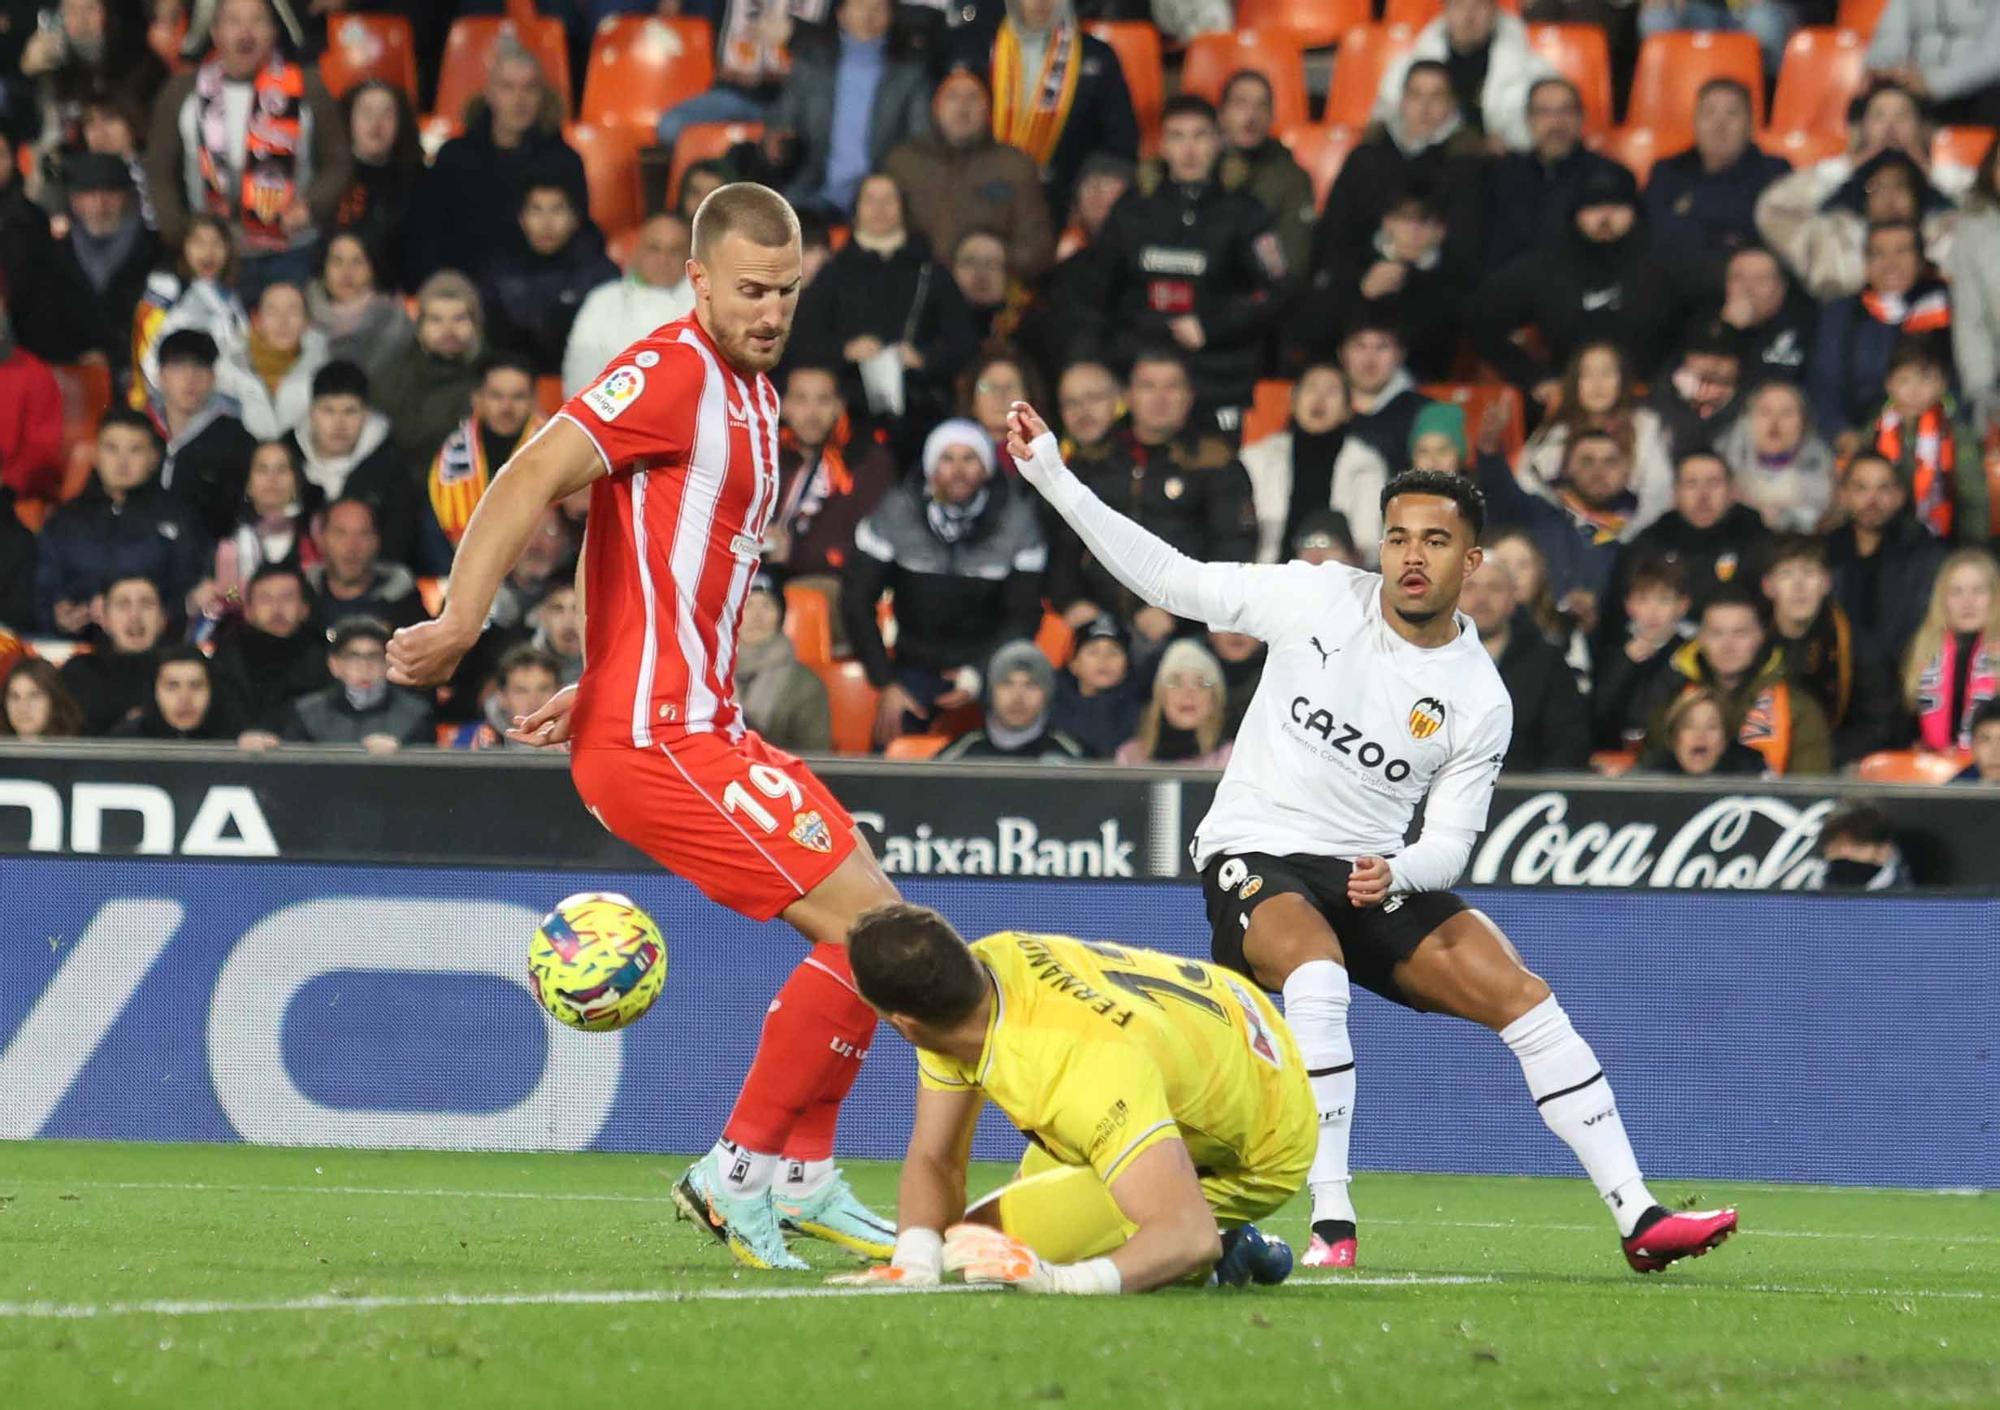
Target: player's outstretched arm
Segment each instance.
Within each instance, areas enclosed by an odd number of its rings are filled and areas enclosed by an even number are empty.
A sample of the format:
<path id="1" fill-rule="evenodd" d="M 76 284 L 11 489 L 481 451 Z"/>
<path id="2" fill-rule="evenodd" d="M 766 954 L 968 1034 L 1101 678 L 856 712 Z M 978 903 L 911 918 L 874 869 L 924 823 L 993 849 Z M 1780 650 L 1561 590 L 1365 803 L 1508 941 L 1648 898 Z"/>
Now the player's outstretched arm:
<path id="1" fill-rule="evenodd" d="M 1119 582 L 1145 602 L 1182 617 L 1266 637 L 1251 597 L 1254 583 L 1282 569 L 1240 564 L 1202 563 L 1189 557 L 1105 504 L 1086 487 L 1063 462 L 1057 441 L 1041 417 L 1026 402 L 1016 402 L 1008 414 L 1008 448 L 1021 474 L 1055 508 L 1091 552 Z"/>
<path id="2" fill-rule="evenodd" d="M 402 686 L 428 686 L 443 682 L 478 638 L 499 586 L 520 555 L 546 507 L 587 486 L 606 472 L 606 464 L 587 435 L 575 425 L 558 417 L 506 463 L 479 502 L 454 557 L 443 613 L 437 619 L 399 630 L 387 647 L 391 681 Z"/>

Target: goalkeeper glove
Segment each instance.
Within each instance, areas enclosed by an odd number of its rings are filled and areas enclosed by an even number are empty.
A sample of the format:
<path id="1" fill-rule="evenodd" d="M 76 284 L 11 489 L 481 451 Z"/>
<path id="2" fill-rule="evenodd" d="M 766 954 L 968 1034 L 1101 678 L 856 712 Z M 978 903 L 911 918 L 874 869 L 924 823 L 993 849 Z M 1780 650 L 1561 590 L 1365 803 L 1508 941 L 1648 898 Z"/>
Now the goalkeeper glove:
<path id="1" fill-rule="evenodd" d="M 830 1284 L 842 1286 L 917 1289 L 935 1288 L 940 1283 L 943 1271 L 941 1259 L 942 1240 L 934 1229 L 911 1228 L 899 1232 L 890 1264 L 876 1265 L 859 1272 L 833 1276 L 827 1280 Z"/>
<path id="2" fill-rule="evenodd" d="M 1073 1264 L 1050 1264 L 1019 1240 L 983 1224 L 958 1224 L 946 1232 L 942 1262 L 945 1270 L 961 1272 L 967 1284 L 1011 1286 L 1028 1293 L 1086 1295 L 1116 1294 L 1122 1290 L 1122 1279 L 1116 1267 L 1107 1257 Z"/>

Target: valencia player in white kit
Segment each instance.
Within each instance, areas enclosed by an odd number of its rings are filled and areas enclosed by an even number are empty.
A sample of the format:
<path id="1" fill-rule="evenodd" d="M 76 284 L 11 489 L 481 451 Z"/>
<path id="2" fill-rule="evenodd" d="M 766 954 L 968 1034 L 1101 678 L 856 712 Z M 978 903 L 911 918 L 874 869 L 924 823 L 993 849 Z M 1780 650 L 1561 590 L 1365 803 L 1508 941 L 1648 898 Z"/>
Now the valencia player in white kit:
<path id="1" fill-rule="evenodd" d="M 678 1206 L 749 1267 L 804 1269 L 783 1235 L 803 1232 L 871 1257 L 887 1257 L 895 1231 L 853 1196 L 832 1161 L 837 1115 L 871 1043 L 877 1020 L 853 983 L 844 938 L 860 913 L 897 897 L 846 811 L 805 765 L 749 731 L 733 691 L 739 619 L 778 493 L 779 398 L 766 374 L 781 358 L 802 284 L 799 224 L 784 198 L 762 186 L 740 182 L 713 191 L 695 215 L 688 272 L 697 308 L 626 349 L 505 465 L 479 503 L 455 558 L 440 618 L 398 632 L 389 649 L 393 680 L 418 686 L 443 680 L 479 636 L 497 589 L 548 505 L 587 487 L 591 496 L 582 570 L 586 663 L 581 679 L 509 733 L 526 744 L 569 746 L 574 784 L 600 823 L 721 904 L 755 921 L 784 918 L 813 946 L 769 1004 L 757 1053 L 719 1144 L 674 1186 Z"/>
<path id="2" fill-rule="evenodd" d="M 1644 1273 L 1710 1249 L 1736 1229 L 1736 1211 L 1668 1212 L 1648 1193 L 1602 1068 L 1546 984 L 1526 967 L 1504 933 L 1449 891 L 1469 859 L 1512 733 L 1512 701 L 1469 620 L 1456 612 L 1462 582 L 1480 566 L 1484 506 L 1477 487 L 1461 477 L 1409 471 L 1384 489 L 1380 574 L 1328 564 L 1253 565 L 1196 563 L 1104 504 L 1063 464 L 1056 441 L 1031 407 L 1014 404 L 1008 445 L 1020 468 L 1105 568 L 1142 600 L 1177 615 L 1264 640 L 1270 653 L 1212 806 L 1194 840 L 1217 960 L 1281 994 L 1318 1102 L 1319 1145 L 1308 1179 L 1314 1202 L 1307 1266 L 1352 1267 L 1356 1249 L 1348 1154 L 1356 1079 L 1348 1026 L 1350 978 L 1407 1007 L 1465 1018 L 1493 1030 L 1517 1057 L 1541 1118 L 1574 1152 L 1614 1216 L 1629 1265 Z M 1426 817 L 1417 841 L 1404 843 L 1419 804 Z"/>

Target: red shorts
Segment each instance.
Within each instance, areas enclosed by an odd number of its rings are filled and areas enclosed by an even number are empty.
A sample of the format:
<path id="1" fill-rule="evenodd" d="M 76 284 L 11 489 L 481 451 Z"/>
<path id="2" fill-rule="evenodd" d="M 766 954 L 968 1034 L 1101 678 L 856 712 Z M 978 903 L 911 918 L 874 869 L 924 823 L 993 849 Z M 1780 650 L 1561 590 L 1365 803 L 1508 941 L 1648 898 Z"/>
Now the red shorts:
<path id="1" fill-rule="evenodd" d="M 694 733 L 649 749 L 613 746 L 576 748 L 571 755 L 572 778 L 583 802 L 610 832 L 644 852 L 720 904 L 759 922 L 772 919 L 830 875 L 856 847 L 851 816 L 802 762 L 749 732 L 737 743 L 718 733 Z"/>

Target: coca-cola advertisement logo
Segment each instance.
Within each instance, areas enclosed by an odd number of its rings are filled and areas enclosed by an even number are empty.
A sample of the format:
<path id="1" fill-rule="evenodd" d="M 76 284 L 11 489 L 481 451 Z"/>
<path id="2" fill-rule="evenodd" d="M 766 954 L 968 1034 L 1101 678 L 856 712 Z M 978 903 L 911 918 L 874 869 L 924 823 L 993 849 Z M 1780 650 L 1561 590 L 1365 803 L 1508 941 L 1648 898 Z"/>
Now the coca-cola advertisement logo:
<path id="1" fill-rule="evenodd" d="M 1593 819 L 1572 823 L 1571 810 L 1595 795 L 1549 791 L 1533 794 L 1492 823 L 1477 854 L 1468 879 L 1476 884 L 1713 889 L 1817 889 L 1824 883 L 1825 863 L 1813 855 L 1821 824 L 1838 800 L 1794 803 L 1781 797 L 1733 794 L 1705 800 L 1689 797 L 1700 807 L 1663 837 L 1671 821 Z"/>

